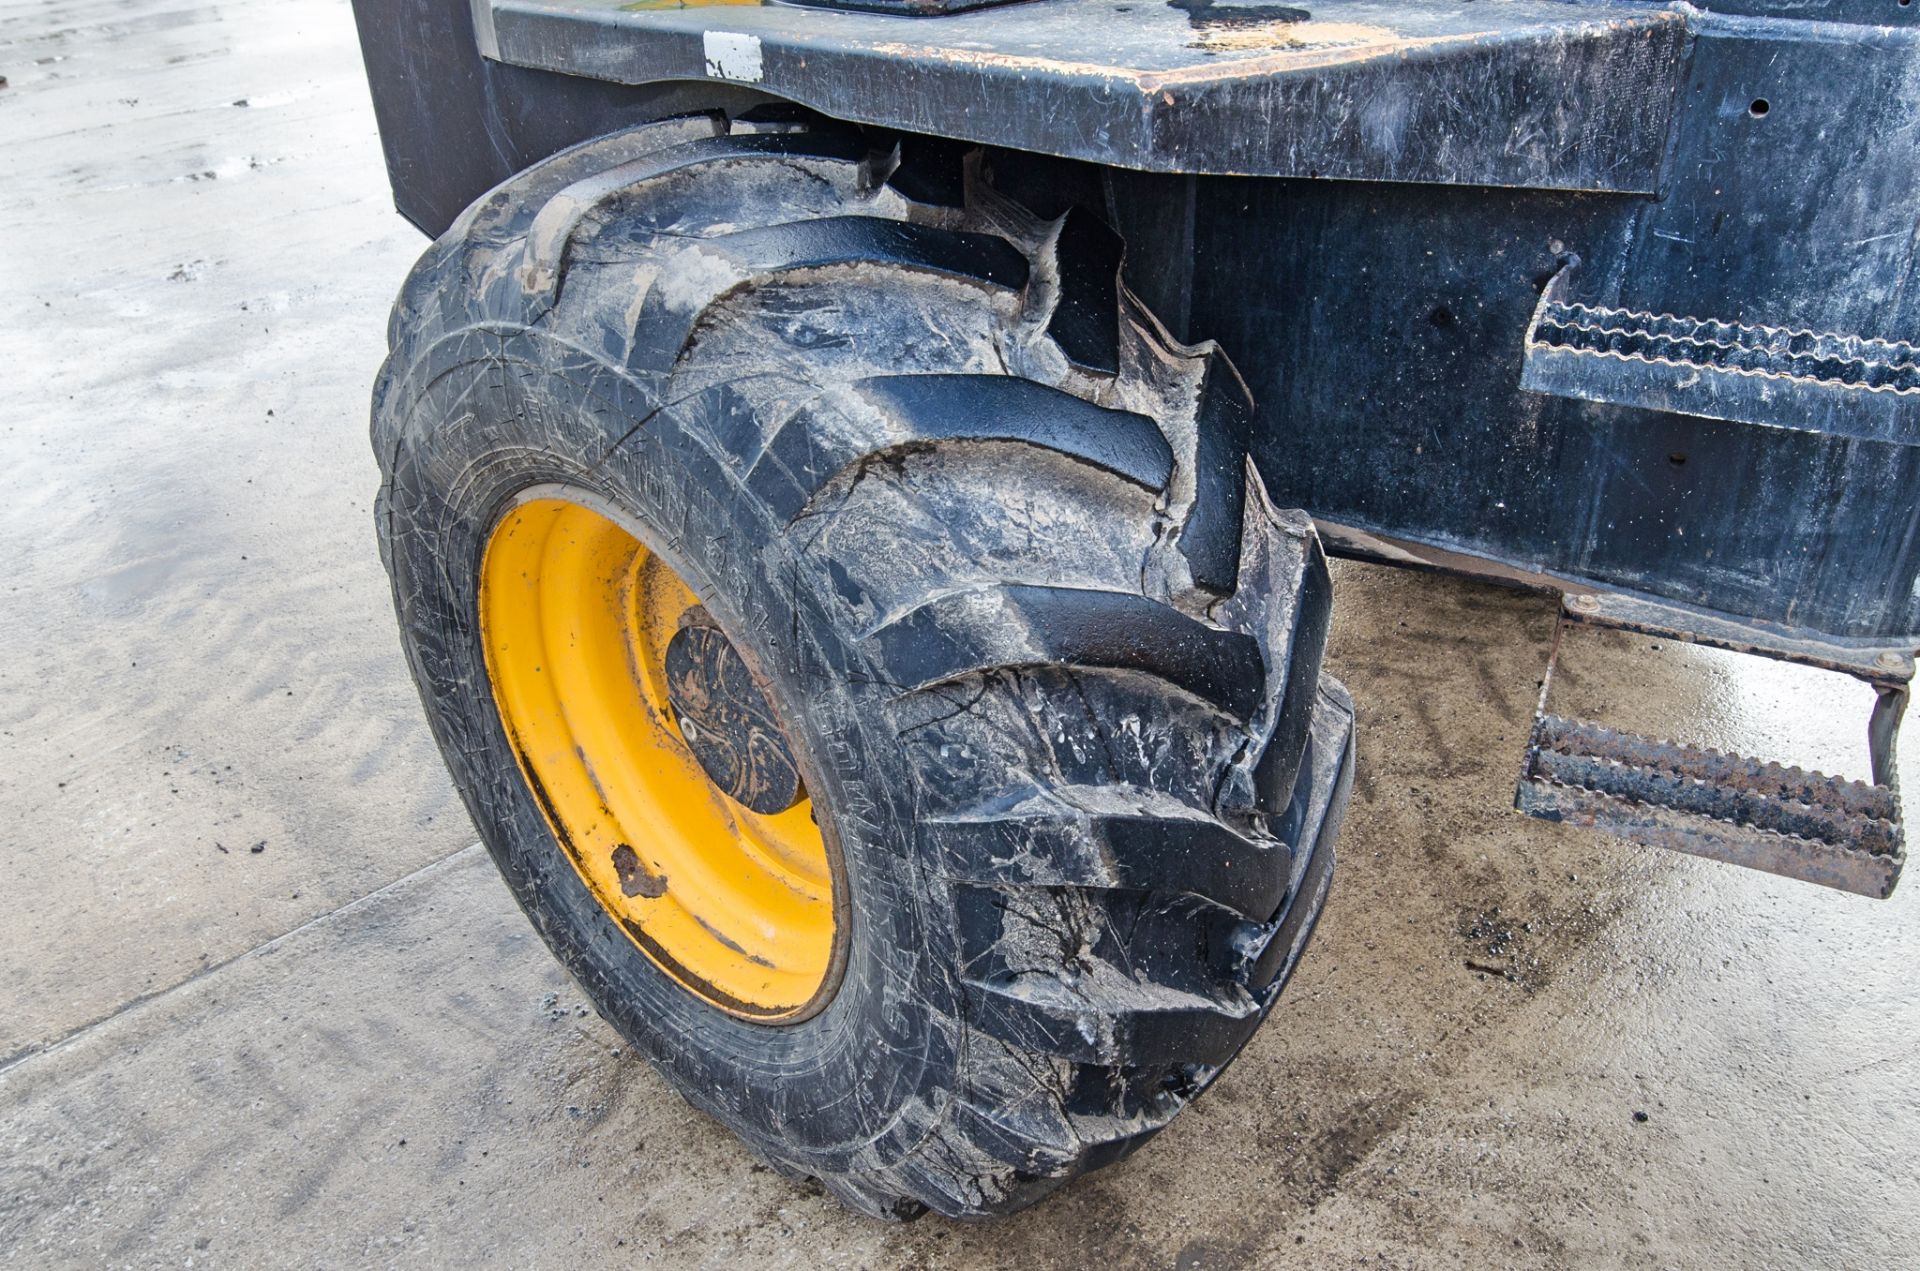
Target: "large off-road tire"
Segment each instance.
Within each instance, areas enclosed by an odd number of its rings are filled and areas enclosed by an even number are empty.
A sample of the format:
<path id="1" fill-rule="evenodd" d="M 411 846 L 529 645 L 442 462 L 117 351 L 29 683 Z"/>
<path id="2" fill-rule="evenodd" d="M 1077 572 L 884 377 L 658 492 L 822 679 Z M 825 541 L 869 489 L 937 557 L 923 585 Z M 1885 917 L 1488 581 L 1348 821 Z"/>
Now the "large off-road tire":
<path id="1" fill-rule="evenodd" d="M 1271 508 L 1245 457 L 1252 404 L 1221 352 L 1173 342 L 1120 283 L 1121 242 L 1089 208 L 1043 222 L 995 192 L 982 155 L 822 129 L 699 118 L 653 124 L 566 151 L 486 195 L 427 254 L 402 291 L 375 403 L 373 436 L 385 478 L 376 515 L 409 662 L 452 775 L 516 898 L 594 1003 L 690 1099 L 788 1173 L 816 1177 L 850 1206 L 877 1215 L 1007 1213 L 1126 1153 L 1166 1125 L 1248 1041 L 1291 971 L 1324 895 L 1350 767 L 1351 704 L 1319 667 L 1330 605 L 1325 564 L 1308 518 Z M 636 623 L 616 573 L 665 569 L 693 592 L 664 629 L 713 663 L 768 748 L 775 796 L 809 798 L 821 850 L 806 958 L 776 969 L 791 934 L 762 923 L 764 951 L 699 963 L 660 925 L 681 881 L 645 841 L 610 830 L 625 794 L 587 742 L 536 748 L 509 677 L 554 677 L 560 712 L 609 713 L 562 682 L 587 625 Z M 607 606 L 579 608 L 537 569 L 597 535 L 621 548 Z M 652 705 L 665 766 L 714 730 L 685 694 Z M 749 746 L 697 758 L 729 794 L 712 805 L 741 823 Z M 554 785 L 585 774 L 600 811 L 570 812 Z M 559 615 L 528 636 L 525 595 Z"/>

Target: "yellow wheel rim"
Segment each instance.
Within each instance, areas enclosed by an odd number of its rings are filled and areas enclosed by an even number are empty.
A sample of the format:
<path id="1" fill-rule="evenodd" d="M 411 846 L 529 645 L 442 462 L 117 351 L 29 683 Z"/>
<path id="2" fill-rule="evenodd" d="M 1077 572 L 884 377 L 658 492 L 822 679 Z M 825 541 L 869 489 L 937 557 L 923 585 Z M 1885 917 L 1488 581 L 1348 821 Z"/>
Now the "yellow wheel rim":
<path id="1" fill-rule="evenodd" d="M 480 593 L 482 639 L 494 698 L 522 770 L 558 842 L 595 898 L 652 960 L 694 993 L 731 1014 L 763 1021 L 802 1017 L 826 992 L 837 946 L 833 877 L 827 845 L 806 798 L 776 815 L 759 814 L 723 793 L 688 749 L 667 692 L 667 646 L 698 598 L 655 553 L 603 513 L 566 499 L 542 497 L 517 504 L 494 526 L 483 557 Z"/>

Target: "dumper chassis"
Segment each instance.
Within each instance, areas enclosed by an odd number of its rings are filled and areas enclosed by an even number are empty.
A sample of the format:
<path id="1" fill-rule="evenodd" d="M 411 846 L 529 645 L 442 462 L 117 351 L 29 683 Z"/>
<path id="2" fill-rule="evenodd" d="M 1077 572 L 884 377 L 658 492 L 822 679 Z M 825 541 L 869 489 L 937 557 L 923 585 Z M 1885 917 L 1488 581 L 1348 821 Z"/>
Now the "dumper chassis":
<path id="1" fill-rule="evenodd" d="M 1354 765 L 1352 701 L 1320 667 L 1332 603 L 1327 551 L 1560 592 L 1562 618 L 1843 672 L 1874 687 L 1867 780 L 1844 780 L 1551 714 L 1557 635 L 1515 798 L 1521 812 L 1883 898 L 1905 862 L 1893 753 L 1920 634 L 1920 18 L 1908 0 L 1725 0 L 1711 4 L 893 0 L 798 5 L 591 0 L 355 0 L 396 205 L 434 241 L 400 294 L 374 407 L 379 532 L 410 664 L 453 776 L 517 899 L 599 1008 L 693 1100 L 778 1166 L 877 1216 L 1004 1214 L 1140 1147 L 1219 1075 L 1273 1007 L 1323 904 Z"/>

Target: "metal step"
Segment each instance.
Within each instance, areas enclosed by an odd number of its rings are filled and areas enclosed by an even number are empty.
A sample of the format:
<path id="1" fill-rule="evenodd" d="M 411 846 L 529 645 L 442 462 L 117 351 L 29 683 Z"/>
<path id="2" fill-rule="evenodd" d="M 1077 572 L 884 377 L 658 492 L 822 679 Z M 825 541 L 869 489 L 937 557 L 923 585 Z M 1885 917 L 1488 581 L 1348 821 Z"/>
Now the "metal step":
<path id="1" fill-rule="evenodd" d="M 1896 792 L 1891 786 L 1840 779 L 1790 766 L 1616 731 L 1599 725 L 1542 713 L 1535 718 L 1515 807 L 1541 819 L 1593 828 L 1654 847 L 1668 848 L 1877 898 L 1890 896 L 1904 864 L 1904 833 Z"/>
<path id="2" fill-rule="evenodd" d="M 1594 592 L 1564 595 L 1515 800 L 1516 809 L 1537 818 L 1600 830 L 1620 837 L 1877 898 L 1889 897 L 1904 866 L 1904 838 L 1895 762 L 1896 741 L 1916 670 L 1912 638 L 1889 643 L 1845 640 L 1725 614 L 1670 605 L 1631 595 Z M 1547 713 L 1566 629 L 1583 625 L 1641 633 L 1837 672 L 1871 685 L 1877 697 L 1866 726 L 1871 782 L 1847 780 L 1780 763 L 1647 737 Z"/>
<path id="3" fill-rule="evenodd" d="M 1528 390 L 1601 403 L 1667 411 L 1770 427 L 1913 445 L 1920 444 L 1920 353 L 1911 342 L 1573 303 L 1566 298 L 1571 263 L 1546 288 L 1526 337 L 1521 385 Z"/>

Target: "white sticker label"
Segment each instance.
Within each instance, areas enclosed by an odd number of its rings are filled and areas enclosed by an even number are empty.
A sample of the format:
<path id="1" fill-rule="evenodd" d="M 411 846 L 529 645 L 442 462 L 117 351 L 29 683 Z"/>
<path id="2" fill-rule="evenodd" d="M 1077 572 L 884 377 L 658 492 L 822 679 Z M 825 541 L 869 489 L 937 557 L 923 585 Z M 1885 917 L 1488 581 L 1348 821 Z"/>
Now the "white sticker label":
<path id="1" fill-rule="evenodd" d="M 748 34 L 709 30 L 703 33 L 707 75 L 714 77 L 742 82 L 757 82 L 763 79 L 762 47 L 759 37 Z"/>

